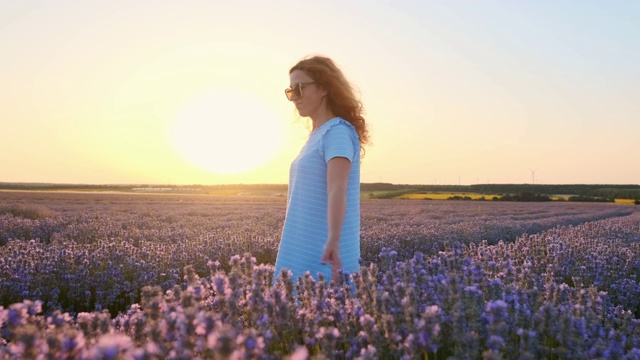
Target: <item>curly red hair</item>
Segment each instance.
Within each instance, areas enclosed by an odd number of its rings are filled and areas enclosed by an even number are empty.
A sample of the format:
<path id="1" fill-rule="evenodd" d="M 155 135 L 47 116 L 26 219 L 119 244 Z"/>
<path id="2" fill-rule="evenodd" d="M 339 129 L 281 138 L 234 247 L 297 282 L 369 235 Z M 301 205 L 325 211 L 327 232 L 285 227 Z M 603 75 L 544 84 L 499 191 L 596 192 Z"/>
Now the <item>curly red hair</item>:
<path id="1" fill-rule="evenodd" d="M 363 116 L 364 109 L 360 100 L 355 96 L 353 88 L 341 71 L 330 58 L 318 56 L 314 56 L 300 61 L 290 69 L 289 74 L 296 70 L 300 70 L 312 78 L 314 82 L 324 89 L 327 93 L 327 105 L 333 114 L 343 118 L 354 126 L 358 135 L 361 147 L 364 151 L 364 145 L 369 144 L 369 135 L 366 122 Z"/>

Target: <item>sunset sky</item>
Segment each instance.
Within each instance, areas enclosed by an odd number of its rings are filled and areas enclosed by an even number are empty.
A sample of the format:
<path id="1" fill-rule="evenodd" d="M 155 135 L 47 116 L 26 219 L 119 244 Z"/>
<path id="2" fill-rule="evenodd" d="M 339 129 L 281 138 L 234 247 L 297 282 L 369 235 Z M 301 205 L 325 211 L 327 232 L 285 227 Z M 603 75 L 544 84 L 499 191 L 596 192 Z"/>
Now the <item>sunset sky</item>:
<path id="1" fill-rule="evenodd" d="M 283 91 L 289 84 L 288 69 L 303 57 L 318 54 L 332 57 L 361 95 L 373 140 L 362 162 L 362 181 L 407 184 L 541 183 L 548 184 L 640 184 L 640 1 L 137 1 L 32 1 L 0 0 L 0 182 L 37 182 L 107 184 L 172 184 L 287 183 L 289 165 L 308 137 L 309 119 L 297 118 Z"/>

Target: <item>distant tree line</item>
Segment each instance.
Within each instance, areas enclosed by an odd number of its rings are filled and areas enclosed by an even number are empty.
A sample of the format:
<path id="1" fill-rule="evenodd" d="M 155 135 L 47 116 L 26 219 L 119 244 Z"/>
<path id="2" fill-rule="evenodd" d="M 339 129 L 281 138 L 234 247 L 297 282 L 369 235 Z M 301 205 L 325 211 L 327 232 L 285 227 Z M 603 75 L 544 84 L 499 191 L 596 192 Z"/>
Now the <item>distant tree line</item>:
<path id="1" fill-rule="evenodd" d="M 615 199 L 611 198 L 605 198 L 589 196 L 571 196 L 566 199 L 557 199 L 555 200 L 546 195 L 538 194 L 527 192 L 523 192 L 518 194 L 507 194 L 500 196 L 494 196 L 489 200 L 495 201 L 506 201 L 529 202 L 567 201 L 572 202 L 615 202 Z M 455 195 L 447 198 L 447 200 L 487 201 L 488 199 L 483 196 L 475 199 L 468 196 Z M 640 199 L 633 202 L 637 205 L 640 204 Z"/>
<path id="2" fill-rule="evenodd" d="M 561 185 L 507 184 L 487 184 L 465 185 L 416 185 L 381 183 L 363 183 L 361 186 L 362 191 L 372 192 L 377 191 L 403 191 L 404 193 L 419 192 L 423 191 L 428 192 L 449 192 L 491 194 L 498 194 L 514 196 L 525 194 L 537 194 L 549 196 L 554 195 L 583 196 L 589 196 L 594 198 L 615 199 L 629 199 L 640 200 L 640 185 L 602 185 L 580 184 Z"/>
<path id="3" fill-rule="evenodd" d="M 525 191 L 517 194 L 506 194 L 498 198 L 493 199 L 495 200 L 500 201 L 508 201 L 531 202 L 542 202 L 553 201 L 549 196 Z"/>
<path id="4" fill-rule="evenodd" d="M 615 199 L 615 198 L 640 200 L 640 185 L 582 185 L 578 184 L 570 185 L 544 185 L 522 184 L 481 184 L 477 185 L 469 185 L 469 190 L 479 193 L 491 193 L 514 194 L 526 192 L 547 195 L 556 195 L 560 194 L 564 195 L 585 196 L 596 198 Z"/>
<path id="5" fill-rule="evenodd" d="M 410 193 L 427 192 L 477 193 L 491 195 L 499 194 L 502 201 L 550 201 L 550 195 L 564 195 L 569 196 L 568 201 L 613 201 L 613 199 L 634 199 L 636 204 L 640 204 L 640 185 L 593 185 L 581 184 L 559 185 L 531 184 L 486 184 L 464 185 L 418 185 L 396 184 L 379 182 L 375 183 L 361 183 L 361 191 L 370 193 L 372 198 L 392 198 Z M 186 185 L 133 184 L 111 185 L 71 184 L 29 183 L 16 183 L 0 182 L 0 189 L 11 190 L 82 190 L 105 191 L 131 191 L 132 187 L 170 187 L 178 191 L 183 191 L 197 189 L 203 193 L 225 190 L 241 192 L 286 192 L 288 187 L 286 184 L 247 184 L 203 185 L 198 184 Z M 472 200 L 463 198 L 453 200 Z"/>
<path id="6" fill-rule="evenodd" d="M 605 188 L 593 189 L 584 195 L 589 196 L 604 198 L 616 198 L 631 199 L 640 200 L 640 190 L 636 189 L 627 189 Z"/>
<path id="7" fill-rule="evenodd" d="M 590 196 L 580 195 L 578 196 L 572 196 L 568 198 L 568 201 L 579 202 L 615 202 L 615 198 L 607 198 Z"/>

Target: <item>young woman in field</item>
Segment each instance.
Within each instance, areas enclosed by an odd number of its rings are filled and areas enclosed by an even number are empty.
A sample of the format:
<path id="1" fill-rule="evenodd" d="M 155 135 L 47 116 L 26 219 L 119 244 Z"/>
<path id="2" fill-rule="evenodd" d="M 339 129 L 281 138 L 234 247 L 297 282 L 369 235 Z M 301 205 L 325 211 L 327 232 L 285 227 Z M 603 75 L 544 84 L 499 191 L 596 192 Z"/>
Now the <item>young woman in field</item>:
<path id="1" fill-rule="evenodd" d="M 339 68 L 329 58 L 316 56 L 299 61 L 289 72 L 290 86 L 285 91 L 288 100 L 294 103 L 300 116 L 311 118 L 312 130 L 306 143 L 291 165 L 286 216 L 276 263 L 276 277 L 284 268 L 292 271 L 294 281 L 308 270 L 315 279 L 322 272 L 328 280 L 339 281 L 339 270 L 351 273 L 359 270 L 360 246 L 360 159 L 362 146 L 368 143 L 368 133 L 361 102 L 355 97 L 353 89 Z"/>

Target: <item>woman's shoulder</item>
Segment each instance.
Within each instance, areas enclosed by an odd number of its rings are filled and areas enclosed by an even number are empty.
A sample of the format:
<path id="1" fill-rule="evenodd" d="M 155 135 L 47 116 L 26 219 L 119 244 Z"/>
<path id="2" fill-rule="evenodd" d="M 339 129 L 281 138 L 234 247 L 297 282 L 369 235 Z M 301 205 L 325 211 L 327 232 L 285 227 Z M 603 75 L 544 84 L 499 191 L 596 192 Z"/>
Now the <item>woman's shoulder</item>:
<path id="1" fill-rule="evenodd" d="M 322 125 L 325 127 L 321 129 L 322 133 L 319 138 L 318 143 L 318 147 L 320 154 L 324 157 L 326 161 L 335 156 L 345 157 L 353 161 L 355 155 L 359 153 L 359 141 L 357 133 L 354 126 L 345 119 L 337 117 L 330 120 L 326 123 Z"/>
<path id="2" fill-rule="evenodd" d="M 337 131 L 341 131 L 356 132 L 355 127 L 349 122 L 341 117 L 336 117 L 326 122 L 326 123 L 321 126 L 320 131 L 321 135 L 323 136 L 331 130 L 336 129 L 342 129 Z"/>

